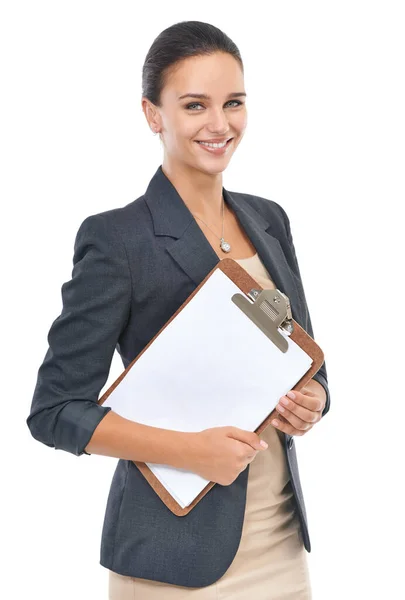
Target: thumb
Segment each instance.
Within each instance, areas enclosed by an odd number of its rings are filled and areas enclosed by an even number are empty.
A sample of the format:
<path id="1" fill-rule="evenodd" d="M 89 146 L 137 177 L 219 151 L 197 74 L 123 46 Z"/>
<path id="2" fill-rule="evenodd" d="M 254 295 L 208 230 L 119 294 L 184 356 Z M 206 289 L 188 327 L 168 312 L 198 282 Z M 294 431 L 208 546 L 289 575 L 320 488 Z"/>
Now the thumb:
<path id="1" fill-rule="evenodd" d="M 259 435 L 254 432 L 252 432 L 235 427 L 231 427 L 230 431 L 228 434 L 228 436 L 250 445 L 253 449 L 257 450 L 261 450 L 265 449 L 269 446 L 265 441 L 260 439 Z"/>

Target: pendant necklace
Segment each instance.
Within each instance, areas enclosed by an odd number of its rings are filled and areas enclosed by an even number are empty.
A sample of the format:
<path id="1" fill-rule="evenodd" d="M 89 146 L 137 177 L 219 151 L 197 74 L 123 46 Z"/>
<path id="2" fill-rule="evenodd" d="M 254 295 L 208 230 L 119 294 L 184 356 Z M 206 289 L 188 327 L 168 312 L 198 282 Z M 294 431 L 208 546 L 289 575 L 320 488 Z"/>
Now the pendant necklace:
<path id="1" fill-rule="evenodd" d="M 203 222 L 215 235 L 220 241 L 220 247 L 223 252 L 227 253 L 231 251 L 231 245 L 227 242 L 225 241 L 224 236 L 224 199 L 222 195 L 222 237 L 219 238 L 217 235 L 203 220 L 196 216 L 196 218 Z"/>

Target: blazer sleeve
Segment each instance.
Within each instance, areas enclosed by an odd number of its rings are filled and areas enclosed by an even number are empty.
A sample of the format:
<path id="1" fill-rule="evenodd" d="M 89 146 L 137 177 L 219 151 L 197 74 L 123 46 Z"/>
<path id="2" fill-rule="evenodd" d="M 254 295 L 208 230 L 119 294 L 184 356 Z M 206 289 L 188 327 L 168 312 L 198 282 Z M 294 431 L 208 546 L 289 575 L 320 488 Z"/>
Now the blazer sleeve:
<path id="1" fill-rule="evenodd" d="M 281 210 L 285 224 L 289 245 L 290 253 L 292 260 L 294 273 L 301 283 L 305 304 L 307 318 L 305 328 L 307 332 L 315 340 L 309 311 L 305 296 L 304 288 L 301 276 L 291 231 L 290 222 L 286 212 L 280 205 L 278 205 Z M 326 364 L 325 360 L 317 372 L 313 377 L 313 379 L 319 382 L 324 387 L 326 394 L 326 400 L 324 409 L 322 413 L 322 417 L 329 411 L 330 405 L 330 395 L 327 376 Z"/>
<path id="2" fill-rule="evenodd" d="M 111 408 L 97 404 L 100 392 L 108 377 L 115 348 L 129 317 L 131 302 L 131 278 L 125 249 L 121 240 L 115 232 L 111 218 L 100 213 L 87 217 L 81 224 L 75 237 L 72 275 L 70 280 L 62 284 L 62 312 L 52 323 L 47 337 L 49 346 L 39 370 L 27 424 L 33 437 L 48 446 L 64 450 L 78 456 L 86 453 L 85 448 L 98 424 Z"/>

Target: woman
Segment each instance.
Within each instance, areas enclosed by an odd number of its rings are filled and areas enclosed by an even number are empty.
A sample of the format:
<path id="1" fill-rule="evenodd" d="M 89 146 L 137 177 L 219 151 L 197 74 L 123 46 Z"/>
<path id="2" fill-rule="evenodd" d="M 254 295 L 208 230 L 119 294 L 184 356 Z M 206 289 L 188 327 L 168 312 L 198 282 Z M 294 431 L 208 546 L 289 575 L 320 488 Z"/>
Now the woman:
<path id="1" fill-rule="evenodd" d="M 165 156 L 143 195 L 126 206 L 86 217 L 76 235 L 72 279 L 62 285 L 63 309 L 48 333 L 49 348 L 41 366 L 27 423 L 33 436 L 47 445 L 79 455 L 95 453 L 119 458 L 108 499 L 101 546 L 101 564 L 109 569 L 110 599 L 143 598 L 210 598 L 306 599 L 311 597 L 305 550 L 311 551 L 293 438 L 310 430 L 328 410 L 330 401 L 325 362 L 305 389 L 281 400 L 277 408 L 281 415 L 262 433 L 268 448 L 262 448 L 258 434 L 233 427 L 214 428 L 190 434 L 145 426 L 123 418 L 110 409 L 96 403 L 107 379 L 114 350 L 119 350 L 125 369 L 218 262 L 225 257 L 236 259 L 264 287 L 279 288 L 289 296 L 294 317 L 312 337 L 312 329 L 287 215 L 277 203 L 252 195 L 229 192 L 222 187 L 222 174 L 243 137 L 247 122 L 242 59 L 235 44 L 218 28 L 200 21 L 180 22 L 162 32 L 153 43 L 144 62 L 142 107 L 149 126 L 161 139 Z M 136 467 L 135 460 L 169 465 L 193 471 L 217 483 L 186 517 L 177 517 L 164 505 Z"/>

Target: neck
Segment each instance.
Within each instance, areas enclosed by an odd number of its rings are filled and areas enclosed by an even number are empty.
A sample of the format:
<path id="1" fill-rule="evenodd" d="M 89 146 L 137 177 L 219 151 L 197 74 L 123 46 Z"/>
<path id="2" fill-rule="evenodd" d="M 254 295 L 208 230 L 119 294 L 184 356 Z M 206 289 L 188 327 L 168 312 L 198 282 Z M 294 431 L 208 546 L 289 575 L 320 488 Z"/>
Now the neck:
<path id="1" fill-rule="evenodd" d="M 190 211 L 193 215 L 201 218 L 209 223 L 216 222 L 222 219 L 222 173 L 214 174 L 208 174 L 180 163 L 173 164 L 166 156 L 162 164 L 162 170 L 169 179 Z"/>

